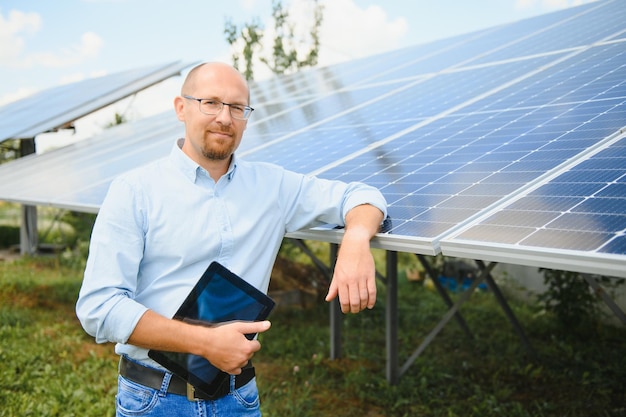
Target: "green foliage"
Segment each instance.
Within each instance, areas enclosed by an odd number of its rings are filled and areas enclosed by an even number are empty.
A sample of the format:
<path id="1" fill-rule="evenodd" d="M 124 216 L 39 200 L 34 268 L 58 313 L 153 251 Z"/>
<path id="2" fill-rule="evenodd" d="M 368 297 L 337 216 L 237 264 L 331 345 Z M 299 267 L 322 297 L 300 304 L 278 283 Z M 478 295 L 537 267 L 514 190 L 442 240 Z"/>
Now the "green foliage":
<path id="1" fill-rule="evenodd" d="M 229 17 L 225 22 L 224 35 L 232 50 L 232 58 L 234 67 L 241 70 L 246 79 L 250 80 L 254 78 L 254 60 L 257 56 L 259 61 L 265 64 L 274 74 L 283 74 L 296 71 L 302 68 L 317 65 L 320 45 L 319 32 L 323 19 L 323 6 L 315 1 L 312 27 L 309 33 L 309 38 L 305 41 L 299 38 L 296 32 L 296 22 L 291 22 L 288 8 L 284 6 L 282 0 L 274 0 L 272 6 L 273 30 L 274 36 L 271 46 L 271 53 L 265 53 L 262 41 L 265 35 L 265 29 L 257 17 L 250 22 L 242 24 L 240 29 Z M 303 44 L 307 45 L 308 51 L 302 54 Z M 245 64 L 245 69 L 240 69 L 242 58 Z"/>
<path id="2" fill-rule="evenodd" d="M 18 158 L 20 155 L 20 141 L 15 139 L 10 139 L 12 140 L 7 140 L 0 143 L 0 164 L 11 161 Z"/>
<path id="3" fill-rule="evenodd" d="M 492 295 L 488 293 L 475 293 L 461 311 L 474 335 L 471 341 L 452 320 L 402 377 L 398 385 L 389 385 L 385 378 L 385 287 L 380 285 L 378 303 L 374 309 L 343 317 L 342 336 L 344 354 L 341 359 L 329 360 L 329 307 L 323 302 L 309 309 L 279 308 L 271 315 L 272 329 L 259 337 L 263 347 L 255 356 L 263 414 L 269 416 L 341 416 L 510 417 L 592 417 L 624 415 L 626 384 L 626 329 L 599 325 L 572 333 L 557 322 L 554 315 L 540 311 L 536 306 L 510 301 L 510 305 L 539 355 L 540 362 L 530 360 Z M 82 268 L 65 266 L 56 258 L 25 258 L 17 261 L 0 263 L 0 417 L 19 416 L 113 416 L 117 358 L 111 344 L 98 345 L 82 330 L 73 311 L 82 276 Z M 409 282 L 401 274 L 399 282 L 399 357 L 402 364 L 447 310 L 438 295 L 419 283 Z"/>
<path id="4" fill-rule="evenodd" d="M 242 73 L 247 80 L 251 80 L 254 76 L 253 61 L 256 52 L 260 49 L 263 36 L 263 28 L 261 23 L 256 18 L 251 22 L 243 24 L 240 30 L 230 19 L 226 19 L 224 32 L 227 41 L 231 46 L 234 49 L 236 43 L 240 40 L 244 43 L 241 53 L 233 52 L 232 57 L 234 67 L 242 71 Z M 242 56 L 245 64 L 245 69 L 240 69 Z"/>
<path id="5" fill-rule="evenodd" d="M 8 248 L 14 245 L 19 245 L 20 241 L 20 226 L 14 226 L 0 225 L 0 248 Z"/>
<path id="6" fill-rule="evenodd" d="M 37 207 L 38 238 L 40 243 L 73 250 L 78 248 L 82 250 L 83 243 L 89 241 L 96 216 L 95 214 L 70 211 L 46 207 Z M 6 248 L 20 244 L 21 205 L 17 204 L 0 202 L 0 248 Z"/>
<path id="7" fill-rule="evenodd" d="M 115 388 L 115 355 L 99 348 L 81 329 L 73 310 L 81 280 L 81 271 L 60 267 L 55 258 L 25 259 L 0 264 L 0 358 L 3 367 L 0 375 L 0 416 L 100 416 L 111 415 Z"/>
<path id="8" fill-rule="evenodd" d="M 598 320 L 601 314 L 598 296 L 592 290 L 585 279 L 577 272 L 563 271 L 540 268 L 544 275 L 544 282 L 547 286 L 547 290 L 538 296 L 539 301 L 544 303 L 547 310 L 554 313 L 563 325 L 570 327 L 578 327 L 581 323 L 594 322 Z M 623 284 L 625 280 L 594 275 L 593 277 L 603 288 L 612 289 Z"/>
<path id="9" fill-rule="evenodd" d="M 539 314 L 535 307 L 514 302 L 510 303 L 541 359 L 536 364 L 528 356 L 493 297 L 490 293 L 476 293 L 461 311 L 475 337 L 469 340 L 457 325 L 452 321 L 402 377 L 398 385 L 389 385 L 385 379 L 385 290 L 382 286 L 376 307 L 370 311 L 344 316 L 342 329 L 343 359 L 329 360 L 328 305 L 321 304 L 311 310 L 282 310 L 270 318 L 273 323 L 271 331 L 260 335 L 263 348 L 256 356 L 256 363 L 261 369 L 258 377 L 264 414 L 290 416 L 464 416 L 616 416 L 623 404 L 626 385 L 626 360 L 620 352 L 626 345 L 625 330 L 604 326 L 599 333 L 588 329 L 573 336 L 561 326 L 554 326 L 554 316 Z M 447 310 L 438 295 L 421 285 L 400 279 L 399 298 L 399 358 L 401 365 Z"/>
<path id="10" fill-rule="evenodd" d="M 96 218 L 96 214 L 71 211 L 66 211 L 61 218 L 61 221 L 68 224 L 73 228 L 76 240 L 77 241 L 88 241 L 90 238 L 94 223 Z"/>
<path id="11" fill-rule="evenodd" d="M 110 122 L 105 125 L 105 128 L 110 128 L 127 122 L 128 121 L 127 117 L 123 114 L 116 112 L 114 115 L 114 121 Z"/>

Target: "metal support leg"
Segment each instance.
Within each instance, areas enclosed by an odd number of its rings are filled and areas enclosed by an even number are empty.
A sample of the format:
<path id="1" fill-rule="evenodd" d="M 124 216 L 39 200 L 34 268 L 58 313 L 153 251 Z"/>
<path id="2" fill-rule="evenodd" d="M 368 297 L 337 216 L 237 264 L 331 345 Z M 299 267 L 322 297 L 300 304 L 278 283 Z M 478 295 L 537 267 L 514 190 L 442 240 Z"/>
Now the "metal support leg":
<path id="1" fill-rule="evenodd" d="M 444 301 L 446 305 L 450 308 L 454 305 L 448 294 L 439 281 L 434 271 L 424 256 L 419 254 L 416 254 L 426 272 L 430 277 L 436 289 Z M 460 313 L 456 313 L 454 317 L 458 324 L 464 332 L 469 339 L 473 339 L 473 335 L 470 330 L 466 322 Z"/>
<path id="2" fill-rule="evenodd" d="M 342 357 L 342 314 L 339 299 L 338 297 L 330 303 L 330 333 L 331 331 L 330 359 L 337 359 Z M 338 250 L 338 245 L 331 242 L 330 249 L 331 281 L 332 279 L 332 271 L 334 271 Z"/>
<path id="3" fill-rule="evenodd" d="M 37 206 L 23 205 L 21 211 L 20 247 L 20 253 L 23 255 L 33 255 L 37 252 L 38 244 L 37 212 Z"/>
<path id="4" fill-rule="evenodd" d="M 20 246 L 20 253 L 23 255 L 34 255 L 37 251 L 38 245 L 37 212 L 37 206 L 23 205 L 21 215 Z M 22 157 L 36 153 L 36 143 L 34 138 L 26 138 L 19 141 L 19 149 L 20 157 Z"/>
<path id="5" fill-rule="evenodd" d="M 286 238 L 301 249 L 311 260 L 314 264 L 323 274 L 327 276 L 329 283 L 332 278 L 332 270 L 320 260 L 302 240 L 293 238 Z M 331 259 L 331 268 L 333 264 L 334 266 L 334 263 Z"/>
<path id="6" fill-rule="evenodd" d="M 386 372 L 387 382 L 395 386 L 399 381 L 398 352 L 398 289 L 397 285 L 398 281 L 397 274 L 397 252 L 387 250 L 386 255 L 386 348 L 387 359 Z"/>
<path id="7" fill-rule="evenodd" d="M 624 324 L 626 324 L 626 316 L 624 312 L 620 308 L 611 298 L 598 283 L 597 280 L 588 274 L 582 274 L 583 277 L 588 283 L 597 295 L 598 293 L 605 303 L 612 311 L 619 320 Z"/>
<path id="8" fill-rule="evenodd" d="M 485 280 L 490 290 L 494 295 L 497 301 L 501 307 L 519 338 L 533 359 L 537 360 L 538 358 L 536 352 L 532 346 L 516 317 L 501 292 L 495 281 L 489 271 L 485 276 Z M 476 264 L 483 273 L 486 269 L 485 263 L 480 260 L 475 260 Z M 493 263 L 489 265 L 495 264 Z"/>
<path id="9" fill-rule="evenodd" d="M 473 280 L 472 285 L 465 291 L 461 294 L 457 300 L 444 316 L 440 322 L 436 326 L 427 336 L 422 343 L 413 353 L 401 368 L 400 371 L 400 376 L 402 376 L 419 356 L 434 339 L 449 321 L 457 312 L 460 307 L 468 300 L 475 289 L 496 264 L 492 263 L 482 272 L 480 276 Z"/>

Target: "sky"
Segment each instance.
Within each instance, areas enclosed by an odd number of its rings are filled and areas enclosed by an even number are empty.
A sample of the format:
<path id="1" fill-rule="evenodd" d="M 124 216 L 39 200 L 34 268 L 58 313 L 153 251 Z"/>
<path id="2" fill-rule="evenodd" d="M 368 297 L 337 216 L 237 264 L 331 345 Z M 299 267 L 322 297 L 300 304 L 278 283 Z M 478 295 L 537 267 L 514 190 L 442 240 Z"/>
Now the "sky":
<path id="1" fill-rule="evenodd" d="M 158 0 L 0 0 L 0 106 L 45 89 L 88 78 L 148 66 L 180 61 L 186 62 L 215 61 L 231 62 L 231 50 L 223 32 L 227 18 L 239 25 L 258 19 L 266 28 L 271 27 L 272 0 L 231 0 L 227 1 L 187 0 L 172 1 Z M 588 2 L 590 0 L 319 0 L 324 8 L 324 18 L 320 32 L 320 66 L 441 39 L 515 21 Z M 69 141 L 94 134 L 113 118 L 115 112 L 122 113 L 130 120 L 152 115 L 169 109 L 182 81 L 180 77 L 175 77 L 133 98 L 126 99 L 77 123 L 75 132 L 65 138 Z M 307 30 L 311 24 L 313 0 L 283 0 L 298 28 Z M 255 71 L 257 79 L 266 76 L 260 66 Z"/>

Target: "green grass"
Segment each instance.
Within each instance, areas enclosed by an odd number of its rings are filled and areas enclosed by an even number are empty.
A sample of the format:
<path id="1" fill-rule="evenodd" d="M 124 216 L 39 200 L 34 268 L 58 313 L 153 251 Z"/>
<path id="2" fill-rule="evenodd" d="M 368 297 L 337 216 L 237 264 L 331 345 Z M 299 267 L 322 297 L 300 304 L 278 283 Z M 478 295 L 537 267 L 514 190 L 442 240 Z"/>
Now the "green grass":
<path id="1" fill-rule="evenodd" d="M 395 386 L 388 385 L 385 378 L 384 287 L 380 287 L 378 304 L 373 310 L 344 317 L 343 330 L 344 356 L 338 360 L 329 360 L 328 304 L 322 303 L 310 309 L 279 308 L 272 315 L 273 328 L 260 337 L 263 348 L 255 357 L 264 416 L 368 416 L 567 416 L 571 417 L 626 416 L 626 329 L 600 325 L 566 329 L 535 306 L 509 301 L 539 356 L 539 361 L 532 361 L 490 293 L 475 293 L 461 311 L 475 336 L 470 341 L 452 320 Z M 98 345 L 82 331 L 73 311 L 82 275 L 81 269 L 65 267 L 54 258 L 0 262 L 0 416 L 114 416 L 117 358 L 110 344 Z M 400 362 L 404 362 L 446 310 L 437 294 L 419 284 L 400 278 Z"/>

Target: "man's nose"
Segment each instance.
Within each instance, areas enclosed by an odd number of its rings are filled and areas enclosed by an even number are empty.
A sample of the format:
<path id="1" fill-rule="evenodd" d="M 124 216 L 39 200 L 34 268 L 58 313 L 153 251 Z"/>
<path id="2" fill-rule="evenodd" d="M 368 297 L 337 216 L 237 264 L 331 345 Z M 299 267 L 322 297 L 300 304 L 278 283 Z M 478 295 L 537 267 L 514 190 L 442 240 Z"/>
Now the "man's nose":
<path id="1" fill-rule="evenodd" d="M 216 116 L 216 120 L 221 123 L 227 125 L 232 124 L 232 118 L 230 110 L 230 106 L 227 104 L 223 104 L 222 109 L 218 112 Z"/>

